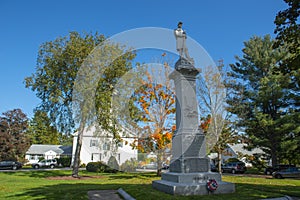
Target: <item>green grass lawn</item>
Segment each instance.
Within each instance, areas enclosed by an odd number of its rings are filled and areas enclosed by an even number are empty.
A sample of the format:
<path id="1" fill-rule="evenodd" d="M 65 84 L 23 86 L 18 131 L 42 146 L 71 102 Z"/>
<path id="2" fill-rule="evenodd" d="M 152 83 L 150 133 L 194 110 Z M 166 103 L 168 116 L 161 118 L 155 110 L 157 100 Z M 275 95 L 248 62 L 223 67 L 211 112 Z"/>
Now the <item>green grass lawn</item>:
<path id="1" fill-rule="evenodd" d="M 187 197 L 170 195 L 154 190 L 151 185 L 152 181 L 160 178 L 155 176 L 155 173 L 132 173 L 104 174 L 89 173 L 84 171 L 80 172 L 82 176 L 99 176 L 98 178 L 67 180 L 49 180 L 48 177 L 59 176 L 67 176 L 71 174 L 71 171 L 32 171 L 20 172 L 0 172 L 0 199 L 52 199 L 60 200 L 63 199 L 69 200 L 80 199 L 87 199 L 87 191 L 92 190 L 101 190 L 122 188 L 134 198 L 144 200 L 151 199 L 155 200 L 160 199 L 199 199 L 199 196 L 191 196 Z M 286 195 L 300 197 L 300 180 L 286 179 L 254 178 L 255 177 L 223 176 L 223 181 L 232 182 L 236 184 L 236 192 L 232 194 L 216 195 L 202 196 L 201 199 L 207 200 L 211 199 L 216 200 L 253 199 L 257 199 L 273 197 L 278 197 Z"/>

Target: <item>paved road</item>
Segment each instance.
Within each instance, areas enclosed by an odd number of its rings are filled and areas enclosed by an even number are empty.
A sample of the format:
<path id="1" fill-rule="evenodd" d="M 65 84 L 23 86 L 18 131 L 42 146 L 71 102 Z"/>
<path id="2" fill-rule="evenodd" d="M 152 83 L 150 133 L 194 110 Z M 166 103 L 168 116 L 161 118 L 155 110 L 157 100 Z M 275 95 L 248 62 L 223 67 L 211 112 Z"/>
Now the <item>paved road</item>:
<path id="1" fill-rule="evenodd" d="M 72 168 L 68 167 L 64 167 L 66 168 L 52 168 L 54 169 L 48 168 L 41 168 L 37 169 L 31 168 L 24 168 L 16 170 L 0 170 L 0 172 L 18 172 L 23 171 L 21 172 L 32 171 L 47 171 L 62 170 L 72 170 Z M 81 170 L 85 170 L 85 168 L 81 168 L 83 169 L 79 169 Z"/>
<path id="2" fill-rule="evenodd" d="M 238 174 L 226 173 L 222 173 L 222 175 L 230 176 L 234 176 L 247 177 L 251 177 L 266 178 L 272 178 L 272 177 L 271 175 L 257 174 Z"/>

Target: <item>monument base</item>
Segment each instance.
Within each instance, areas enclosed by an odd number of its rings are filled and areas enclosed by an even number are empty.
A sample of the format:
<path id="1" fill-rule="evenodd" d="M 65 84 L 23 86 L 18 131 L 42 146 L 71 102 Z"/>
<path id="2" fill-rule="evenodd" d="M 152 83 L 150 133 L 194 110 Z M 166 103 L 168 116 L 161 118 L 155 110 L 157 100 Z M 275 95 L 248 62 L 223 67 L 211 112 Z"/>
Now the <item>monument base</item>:
<path id="1" fill-rule="evenodd" d="M 221 175 L 217 173 L 208 172 L 198 173 L 174 173 L 170 172 L 162 174 L 162 180 L 153 181 L 152 186 L 153 188 L 166 193 L 174 195 L 186 195 L 184 196 L 193 195 L 198 195 L 219 194 L 231 193 L 235 192 L 235 184 L 221 181 Z M 210 179 L 215 179 L 219 185 L 215 191 L 209 191 L 207 187 L 207 181 Z"/>

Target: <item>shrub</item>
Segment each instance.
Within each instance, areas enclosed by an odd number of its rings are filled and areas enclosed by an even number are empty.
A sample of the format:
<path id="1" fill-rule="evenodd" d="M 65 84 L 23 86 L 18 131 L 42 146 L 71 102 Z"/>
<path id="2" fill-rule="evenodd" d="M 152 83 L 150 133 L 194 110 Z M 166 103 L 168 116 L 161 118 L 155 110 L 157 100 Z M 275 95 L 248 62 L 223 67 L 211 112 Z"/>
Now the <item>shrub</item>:
<path id="1" fill-rule="evenodd" d="M 119 166 L 117 161 L 115 157 L 113 156 L 112 155 L 109 159 L 107 164 L 110 168 L 119 170 Z"/>
<path id="2" fill-rule="evenodd" d="M 57 159 L 57 161 L 59 165 L 59 166 L 68 167 L 71 165 L 71 157 L 61 157 Z"/>
<path id="3" fill-rule="evenodd" d="M 119 171 L 115 169 L 113 169 L 108 166 L 103 162 L 99 161 L 100 162 L 91 162 L 87 164 L 86 169 L 87 171 L 92 172 L 109 173 L 115 173 Z"/>
<path id="4" fill-rule="evenodd" d="M 136 159 L 132 158 L 130 160 L 126 160 L 125 163 L 124 163 L 120 166 L 120 170 L 126 172 L 132 172 L 136 171 L 136 169 L 138 166 L 138 161 Z"/>
<path id="5" fill-rule="evenodd" d="M 83 162 L 80 166 L 80 168 L 86 168 L 86 164 L 84 163 Z"/>
<path id="6" fill-rule="evenodd" d="M 87 164 L 86 169 L 87 171 L 92 172 L 99 172 L 101 168 L 102 162 L 91 162 Z"/>
<path id="7" fill-rule="evenodd" d="M 224 163 L 235 162 L 241 162 L 239 159 L 235 158 L 230 158 Z"/>
<path id="8" fill-rule="evenodd" d="M 148 154 L 144 153 L 139 152 L 138 155 L 138 160 L 141 161 L 145 161 L 147 159 L 147 155 Z"/>

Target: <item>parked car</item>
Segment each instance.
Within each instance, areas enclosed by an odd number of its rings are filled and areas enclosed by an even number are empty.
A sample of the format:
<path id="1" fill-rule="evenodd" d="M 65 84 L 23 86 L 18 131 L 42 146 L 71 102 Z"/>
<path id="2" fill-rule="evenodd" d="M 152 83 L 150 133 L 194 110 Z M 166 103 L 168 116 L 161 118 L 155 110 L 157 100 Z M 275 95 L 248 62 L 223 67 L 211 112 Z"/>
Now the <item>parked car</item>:
<path id="1" fill-rule="evenodd" d="M 169 165 L 164 163 L 162 165 L 162 169 L 164 170 L 168 170 L 169 169 Z"/>
<path id="2" fill-rule="evenodd" d="M 297 167 L 294 165 L 290 165 L 282 164 L 278 164 L 280 165 L 275 165 L 273 168 L 272 166 L 266 167 L 264 173 L 267 175 L 272 175 L 273 173 L 274 172 L 279 171 L 290 168 L 291 167 Z"/>
<path id="3" fill-rule="evenodd" d="M 300 170 L 296 167 L 292 167 L 278 171 L 272 173 L 272 176 L 275 178 L 300 178 Z"/>
<path id="4" fill-rule="evenodd" d="M 141 167 L 144 169 L 157 169 L 157 163 L 152 162 L 148 164 L 146 164 L 143 166 Z"/>
<path id="5" fill-rule="evenodd" d="M 45 160 L 42 160 L 37 163 L 33 163 L 32 166 L 32 167 L 36 169 L 44 167 L 48 167 L 53 168 L 57 166 L 58 166 L 57 160 L 55 159 L 49 159 Z"/>
<path id="6" fill-rule="evenodd" d="M 229 173 L 235 174 L 236 173 L 243 173 L 247 170 L 246 169 L 245 163 L 241 162 L 229 162 L 222 166 L 222 174 L 224 171 L 224 173 L 228 172 Z"/>
<path id="7" fill-rule="evenodd" d="M 217 172 L 217 168 L 214 164 L 210 164 L 210 168 L 211 172 Z"/>
<path id="8" fill-rule="evenodd" d="M 1 161 L 0 164 L 0 169 L 9 169 L 16 170 L 22 168 L 22 163 L 15 161 Z"/>

